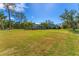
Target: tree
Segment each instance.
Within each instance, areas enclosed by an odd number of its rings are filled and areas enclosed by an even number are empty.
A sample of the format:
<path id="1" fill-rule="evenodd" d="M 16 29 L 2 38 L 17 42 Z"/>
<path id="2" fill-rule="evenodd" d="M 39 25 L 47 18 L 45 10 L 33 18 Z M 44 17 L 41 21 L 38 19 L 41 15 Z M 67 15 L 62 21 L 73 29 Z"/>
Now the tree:
<path id="1" fill-rule="evenodd" d="M 0 29 L 4 29 L 4 23 L 3 22 L 6 17 L 6 15 L 5 17 L 3 11 L 1 11 L 0 14 Z"/>
<path id="2" fill-rule="evenodd" d="M 48 25 L 48 29 L 52 29 L 56 27 L 53 21 L 49 20 L 46 20 L 46 22 Z"/>
<path id="3" fill-rule="evenodd" d="M 26 20 L 26 17 L 24 13 L 22 12 L 16 12 L 16 19 L 17 17 L 20 21 L 19 20 L 20 23 L 25 20 Z"/>
<path id="4" fill-rule="evenodd" d="M 79 14 L 78 12 L 75 18 L 76 20 L 75 21 L 77 25 L 78 30 L 79 28 Z"/>
<path id="5" fill-rule="evenodd" d="M 49 20 L 45 20 L 47 21 L 43 22 L 40 24 L 42 29 L 51 29 L 55 28 L 55 24 L 51 21 Z"/>
<path id="6" fill-rule="evenodd" d="M 24 22 L 23 25 L 24 25 L 24 29 L 32 29 L 34 23 L 30 22 Z"/>
<path id="7" fill-rule="evenodd" d="M 69 10 L 71 11 L 65 10 L 63 14 L 61 15 L 60 16 L 64 22 L 63 25 L 64 23 L 66 27 L 71 28 L 74 30 L 76 29 L 75 17 L 76 15 L 76 10 Z"/>
<path id="8" fill-rule="evenodd" d="M 13 10 L 15 6 L 15 3 L 3 3 L 3 4 L 7 11 L 9 20 L 9 29 L 12 29 L 11 20 L 11 15 Z"/>
<path id="9" fill-rule="evenodd" d="M 44 29 L 48 29 L 48 23 L 44 22 L 41 23 L 41 28 Z"/>

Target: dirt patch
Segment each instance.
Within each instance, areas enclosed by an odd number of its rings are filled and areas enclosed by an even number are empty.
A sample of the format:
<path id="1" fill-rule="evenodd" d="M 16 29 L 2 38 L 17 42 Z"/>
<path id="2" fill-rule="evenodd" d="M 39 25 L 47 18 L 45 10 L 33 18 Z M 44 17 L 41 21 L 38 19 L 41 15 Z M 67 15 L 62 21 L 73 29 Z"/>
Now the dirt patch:
<path id="1" fill-rule="evenodd" d="M 10 55 L 17 52 L 17 50 L 15 50 L 16 47 L 12 48 L 8 48 L 5 50 L 1 52 L 0 51 L 0 55 Z"/>

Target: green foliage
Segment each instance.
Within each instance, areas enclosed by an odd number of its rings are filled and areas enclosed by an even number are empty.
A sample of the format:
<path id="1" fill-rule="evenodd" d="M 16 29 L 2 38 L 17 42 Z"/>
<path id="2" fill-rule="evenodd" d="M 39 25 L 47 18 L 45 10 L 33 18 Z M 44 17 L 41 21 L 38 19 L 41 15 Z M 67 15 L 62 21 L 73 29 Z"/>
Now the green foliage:
<path id="1" fill-rule="evenodd" d="M 48 20 L 45 21 L 47 22 L 42 22 L 41 24 L 42 28 L 47 29 L 52 29 L 56 28 L 56 26 L 52 21 Z"/>
<path id="2" fill-rule="evenodd" d="M 32 29 L 33 23 L 31 22 L 23 22 L 25 23 L 21 23 L 21 27 L 23 27 L 25 29 Z"/>
<path id="3" fill-rule="evenodd" d="M 26 21 L 27 21 L 26 16 L 24 12 L 15 12 L 15 14 L 13 15 L 17 20 L 18 18 L 20 23 Z"/>
<path id="4" fill-rule="evenodd" d="M 3 22 L 6 17 L 6 15 L 5 17 L 3 11 L 0 11 L 0 29 L 4 29 L 4 23 Z"/>
<path id="5" fill-rule="evenodd" d="M 77 11 L 75 10 L 65 10 L 63 14 L 61 15 L 60 16 L 64 22 L 62 24 L 64 29 L 65 28 L 72 28 L 74 31 L 77 27 L 77 23 L 76 25 L 77 21 L 76 23 L 76 17 L 79 17 L 77 15 Z"/>

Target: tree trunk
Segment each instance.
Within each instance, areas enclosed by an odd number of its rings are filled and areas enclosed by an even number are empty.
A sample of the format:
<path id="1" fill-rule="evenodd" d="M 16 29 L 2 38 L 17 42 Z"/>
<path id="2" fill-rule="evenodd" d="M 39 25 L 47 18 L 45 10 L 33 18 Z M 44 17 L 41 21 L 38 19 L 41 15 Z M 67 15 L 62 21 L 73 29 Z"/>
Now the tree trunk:
<path id="1" fill-rule="evenodd" d="M 8 11 L 9 21 L 9 30 L 13 29 L 12 28 L 11 23 L 10 12 L 9 8 L 7 6 Z"/>
<path id="2" fill-rule="evenodd" d="M 2 19 L 1 26 L 2 30 L 4 30 L 4 26 L 3 21 Z"/>
<path id="3" fill-rule="evenodd" d="M 0 23 L 0 29 L 4 30 L 3 20 L 1 18 Z"/>

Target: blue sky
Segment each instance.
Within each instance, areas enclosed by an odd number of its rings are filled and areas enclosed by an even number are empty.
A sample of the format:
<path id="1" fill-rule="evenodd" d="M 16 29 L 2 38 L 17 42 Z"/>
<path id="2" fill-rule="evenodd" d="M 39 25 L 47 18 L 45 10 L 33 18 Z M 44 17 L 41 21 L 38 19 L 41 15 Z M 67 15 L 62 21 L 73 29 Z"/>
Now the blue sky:
<path id="1" fill-rule="evenodd" d="M 44 22 L 45 20 L 50 20 L 53 21 L 55 24 L 58 24 L 62 22 L 59 16 L 64 12 L 65 9 L 68 9 L 68 10 L 75 9 L 78 10 L 78 4 L 68 4 L 68 3 L 27 3 L 27 4 L 23 4 L 23 3 L 21 4 L 20 5 L 18 4 L 19 7 L 22 7 L 22 8 L 16 8 L 16 11 L 19 11 L 20 12 L 21 11 L 21 12 L 24 12 L 26 14 L 28 21 L 31 21 L 36 23 Z M 3 9 L 1 5 L 0 8 Z M 24 7 L 24 8 L 23 8 Z"/>

